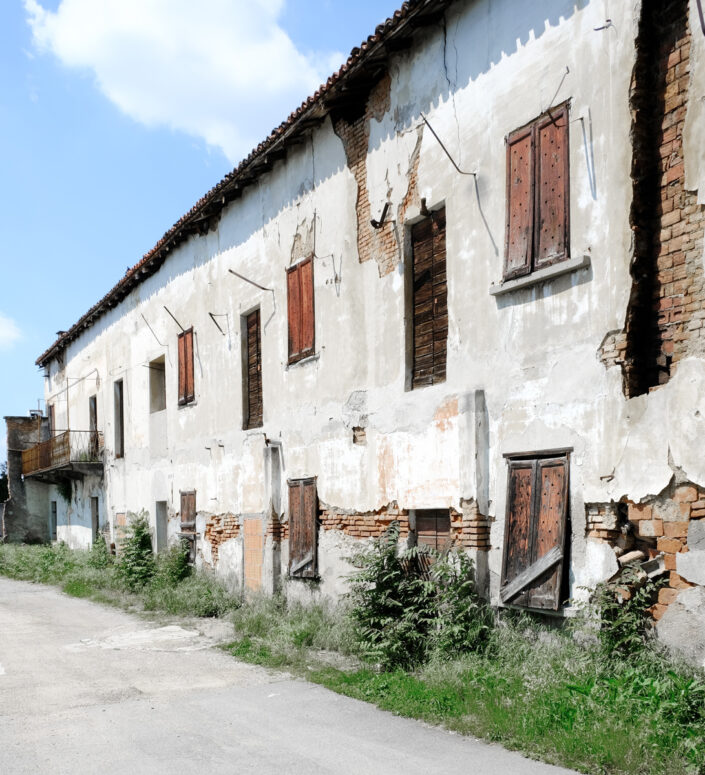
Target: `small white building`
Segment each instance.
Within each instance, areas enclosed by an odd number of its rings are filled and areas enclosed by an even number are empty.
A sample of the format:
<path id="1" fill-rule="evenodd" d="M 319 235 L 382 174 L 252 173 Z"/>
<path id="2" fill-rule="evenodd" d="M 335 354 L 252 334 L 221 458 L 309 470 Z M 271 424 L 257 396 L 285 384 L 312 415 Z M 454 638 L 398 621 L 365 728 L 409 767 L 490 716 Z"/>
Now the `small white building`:
<path id="1" fill-rule="evenodd" d="M 474 557 L 481 582 L 493 602 L 564 615 L 583 588 L 615 574 L 621 557 L 660 558 L 670 576 L 653 611 L 665 636 L 690 626 L 705 659 L 705 456 L 705 352 L 703 254 L 705 179 L 705 34 L 696 0 L 605 2 L 601 0 L 411 0 L 373 34 L 323 86 L 202 199 L 89 311 L 36 360 L 46 370 L 47 442 L 25 453 L 25 480 L 46 481 L 46 525 L 56 519 L 56 539 L 86 547 L 101 528 L 116 542 L 130 512 L 148 511 L 158 549 L 184 533 L 192 539 L 195 561 L 238 586 L 297 594 L 341 594 L 355 542 L 379 535 L 397 518 L 406 540 L 462 546 Z"/>

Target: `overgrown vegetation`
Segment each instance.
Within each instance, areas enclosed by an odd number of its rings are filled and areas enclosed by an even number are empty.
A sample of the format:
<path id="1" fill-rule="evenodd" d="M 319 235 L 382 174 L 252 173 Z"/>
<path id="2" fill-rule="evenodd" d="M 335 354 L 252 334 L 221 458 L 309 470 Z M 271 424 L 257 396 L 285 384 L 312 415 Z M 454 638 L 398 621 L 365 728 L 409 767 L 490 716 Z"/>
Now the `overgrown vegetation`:
<path id="1" fill-rule="evenodd" d="M 652 583 L 628 574 L 615 583 L 600 586 L 581 617 L 568 627 L 554 629 L 511 611 L 498 616 L 478 597 L 470 564 L 462 554 L 437 557 L 431 568 L 418 551 L 399 551 L 397 527 L 354 558 L 360 570 L 345 604 L 287 602 L 283 597 L 252 597 L 245 601 L 228 593 L 210 574 L 194 573 L 188 565 L 185 547 L 177 545 L 155 559 L 149 579 L 130 593 L 124 574 L 99 540 L 90 552 L 72 552 L 64 546 L 26 547 L 0 545 L 0 573 L 13 577 L 62 585 L 69 593 L 106 601 L 130 601 L 152 611 L 181 615 L 226 616 L 233 621 L 235 641 L 226 648 L 238 658 L 266 666 L 287 669 L 344 694 L 376 704 L 385 709 L 498 742 L 549 762 L 596 774 L 667 775 L 705 775 L 705 674 L 662 652 L 651 637 L 644 611 L 656 590 Z M 131 535 L 136 545 L 143 528 L 133 530 Z"/>
<path id="2" fill-rule="evenodd" d="M 492 620 L 491 611 L 477 593 L 472 563 L 464 553 L 450 552 L 442 556 L 423 547 L 414 547 L 399 552 L 399 523 L 394 522 L 383 536 L 358 552 L 352 559 L 359 571 L 351 583 L 351 614 L 355 623 L 361 654 L 385 669 L 407 669 L 424 662 L 433 654 L 449 657 L 482 647 L 490 631 Z"/>

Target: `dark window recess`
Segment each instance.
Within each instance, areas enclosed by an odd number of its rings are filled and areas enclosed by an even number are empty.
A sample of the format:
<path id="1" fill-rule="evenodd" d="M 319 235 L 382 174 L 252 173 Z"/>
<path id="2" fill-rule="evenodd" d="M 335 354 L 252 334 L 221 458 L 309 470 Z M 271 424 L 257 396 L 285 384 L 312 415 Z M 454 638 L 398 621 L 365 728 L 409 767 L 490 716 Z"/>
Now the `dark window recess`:
<path id="1" fill-rule="evenodd" d="M 314 578 L 317 574 L 317 514 L 318 504 L 315 478 L 298 480 L 289 481 L 289 573 L 291 577 Z"/>
<path id="2" fill-rule="evenodd" d="M 50 535 L 52 541 L 57 540 L 57 501 L 50 501 Z"/>
<path id="3" fill-rule="evenodd" d="M 446 271 L 446 227 L 445 208 L 433 212 L 428 218 L 413 225 L 411 230 L 413 283 L 412 292 L 412 326 L 413 334 L 412 357 L 412 388 L 444 382 L 446 378 L 446 363 L 448 324 L 447 286 Z"/>
<path id="4" fill-rule="evenodd" d="M 91 497 L 90 506 L 91 504 L 91 519 L 93 542 L 98 538 L 100 529 L 99 510 L 99 501 L 98 497 Z"/>
<path id="5" fill-rule="evenodd" d="M 155 413 L 166 409 L 166 388 L 165 365 L 165 357 L 161 356 L 149 363 L 149 382 L 150 404 L 150 413 Z"/>
<path id="6" fill-rule="evenodd" d="M 313 271 L 313 259 L 309 258 L 296 265 L 287 269 L 288 343 L 289 364 L 314 354 L 315 338 L 314 294 Z"/>
<path id="7" fill-rule="evenodd" d="M 124 437 L 124 388 L 122 379 L 114 382 L 114 439 L 115 457 L 120 458 L 124 457 L 125 450 Z"/>
<path id="8" fill-rule="evenodd" d="M 181 492 L 180 515 L 180 519 L 181 539 L 187 542 L 189 555 L 188 559 L 189 563 L 194 564 L 196 557 L 196 495 L 195 491 Z"/>
<path id="9" fill-rule="evenodd" d="M 53 437 L 54 433 L 56 429 L 55 420 L 55 406 L 50 404 L 48 407 L 49 431 L 50 437 Z"/>
<path id="10" fill-rule="evenodd" d="M 246 352 L 244 377 L 245 381 L 245 408 L 244 429 L 261 427 L 263 423 L 262 363 L 261 340 L 260 309 L 258 309 L 247 315 L 245 323 L 245 348 Z"/>
<path id="11" fill-rule="evenodd" d="M 507 139 L 507 213 L 504 280 L 524 275 L 569 258 L 569 159 L 568 104 L 563 104 L 538 118 L 526 126 L 512 133 Z"/>
<path id="12" fill-rule="evenodd" d="M 568 486 L 568 456 L 509 459 L 507 503 L 502 580 L 500 595 L 502 602 L 531 608 L 555 610 L 559 609 L 563 576 L 566 533 Z"/>
<path id="13" fill-rule="evenodd" d="M 194 383 L 194 364 L 193 341 L 193 327 L 178 334 L 178 402 L 180 406 L 191 402 L 195 400 Z"/>
<path id="14" fill-rule="evenodd" d="M 437 551 L 441 552 L 450 548 L 451 543 L 450 528 L 450 515 L 448 510 L 416 510 L 416 527 L 417 545 L 425 545 L 430 547 Z"/>

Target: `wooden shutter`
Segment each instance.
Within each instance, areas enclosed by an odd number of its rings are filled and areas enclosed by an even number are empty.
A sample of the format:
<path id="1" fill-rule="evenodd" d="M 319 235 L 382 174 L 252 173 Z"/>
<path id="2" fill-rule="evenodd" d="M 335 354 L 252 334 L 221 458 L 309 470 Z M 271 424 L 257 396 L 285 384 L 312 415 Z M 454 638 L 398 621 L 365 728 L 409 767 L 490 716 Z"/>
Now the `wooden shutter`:
<path id="1" fill-rule="evenodd" d="M 450 533 L 450 515 L 448 510 L 424 510 L 416 512 L 416 532 L 418 545 L 426 545 L 438 551 L 443 551 L 449 547 L 451 542 Z"/>
<path id="2" fill-rule="evenodd" d="M 313 259 L 309 258 L 287 270 L 288 343 L 289 355 L 289 363 L 294 362 L 314 353 L 315 341 L 314 285 L 313 276 Z"/>
<path id="3" fill-rule="evenodd" d="M 516 578 L 530 566 L 530 533 L 532 514 L 532 501 L 534 468 L 533 461 L 524 461 L 520 463 L 509 462 L 507 505 L 504 545 L 504 567 L 502 577 L 502 585 Z M 519 605 L 528 605 L 528 593 L 522 593 L 510 602 Z"/>
<path id="4" fill-rule="evenodd" d="M 193 337 L 193 327 L 178 335 L 178 404 L 187 404 L 195 399 L 194 383 Z"/>
<path id="5" fill-rule="evenodd" d="M 301 310 L 301 326 L 300 357 L 306 357 L 313 354 L 314 350 L 315 321 L 314 310 L 313 259 L 309 258 L 298 265 L 298 271 L 300 286 Z"/>
<path id="6" fill-rule="evenodd" d="M 509 464 L 503 571 L 500 595 L 503 602 L 535 608 L 557 610 L 560 602 L 567 508 L 568 474 L 566 457 L 511 460 Z"/>
<path id="7" fill-rule="evenodd" d="M 536 194 L 535 269 L 555 263 L 568 257 L 569 179 L 568 116 L 567 105 L 548 114 L 538 122 L 535 131 Z"/>
<path id="8" fill-rule="evenodd" d="M 565 527 L 567 508 L 567 460 L 560 459 L 537 461 L 537 513 L 534 554 L 535 562 L 557 547 L 563 554 L 565 543 Z M 562 558 L 551 568 L 547 570 L 530 592 L 530 607 L 554 610 L 559 609 L 563 562 Z"/>
<path id="9" fill-rule="evenodd" d="M 196 492 L 181 492 L 181 531 L 195 532 L 196 522 Z"/>
<path id="10" fill-rule="evenodd" d="M 262 374 L 260 314 L 260 310 L 258 309 L 248 315 L 246 319 L 246 347 L 247 351 L 246 368 L 246 412 L 245 429 L 263 426 L 263 418 Z"/>
<path id="11" fill-rule="evenodd" d="M 531 269 L 531 258 L 533 237 L 534 203 L 532 149 L 532 126 L 513 132 L 507 140 L 507 215 L 504 280 L 529 273 Z"/>
<path id="12" fill-rule="evenodd" d="M 289 481 L 289 571 L 291 576 L 310 578 L 316 577 L 317 571 L 317 501 L 316 482 L 315 478 Z"/>
<path id="13" fill-rule="evenodd" d="M 446 371 L 448 320 L 446 264 L 445 208 L 412 226 L 412 256 L 413 272 L 412 315 L 413 343 L 412 384 L 414 388 L 445 381 Z"/>
<path id="14" fill-rule="evenodd" d="M 297 361 L 301 347 L 301 296 L 298 267 L 294 266 L 287 269 L 287 301 L 288 323 L 288 348 L 289 362 Z"/>
<path id="15" fill-rule="evenodd" d="M 178 335 L 178 403 L 181 404 L 185 403 L 186 389 L 186 367 L 185 344 L 185 339 L 183 333 Z"/>

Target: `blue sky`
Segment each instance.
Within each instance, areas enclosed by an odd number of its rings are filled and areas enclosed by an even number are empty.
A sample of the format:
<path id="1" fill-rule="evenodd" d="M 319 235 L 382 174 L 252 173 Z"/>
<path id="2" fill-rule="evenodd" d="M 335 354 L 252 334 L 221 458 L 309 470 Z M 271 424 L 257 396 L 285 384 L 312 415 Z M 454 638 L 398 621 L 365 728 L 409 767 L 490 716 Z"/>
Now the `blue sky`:
<path id="1" fill-rule="evenodd" d="M 250 0 L 148 0 L 4 0 L 0 10 L 0 415 L 26 414 L 43 396 L 43 380 L 33 361 L 54 341 L 56 331 L 68 328 L 113 285 L 191 206 L 314 90 L 375 27 L 395 10 L 402 0 Z M 0 463 L 6 458 L 4 424 L 0 432 Z"/>

